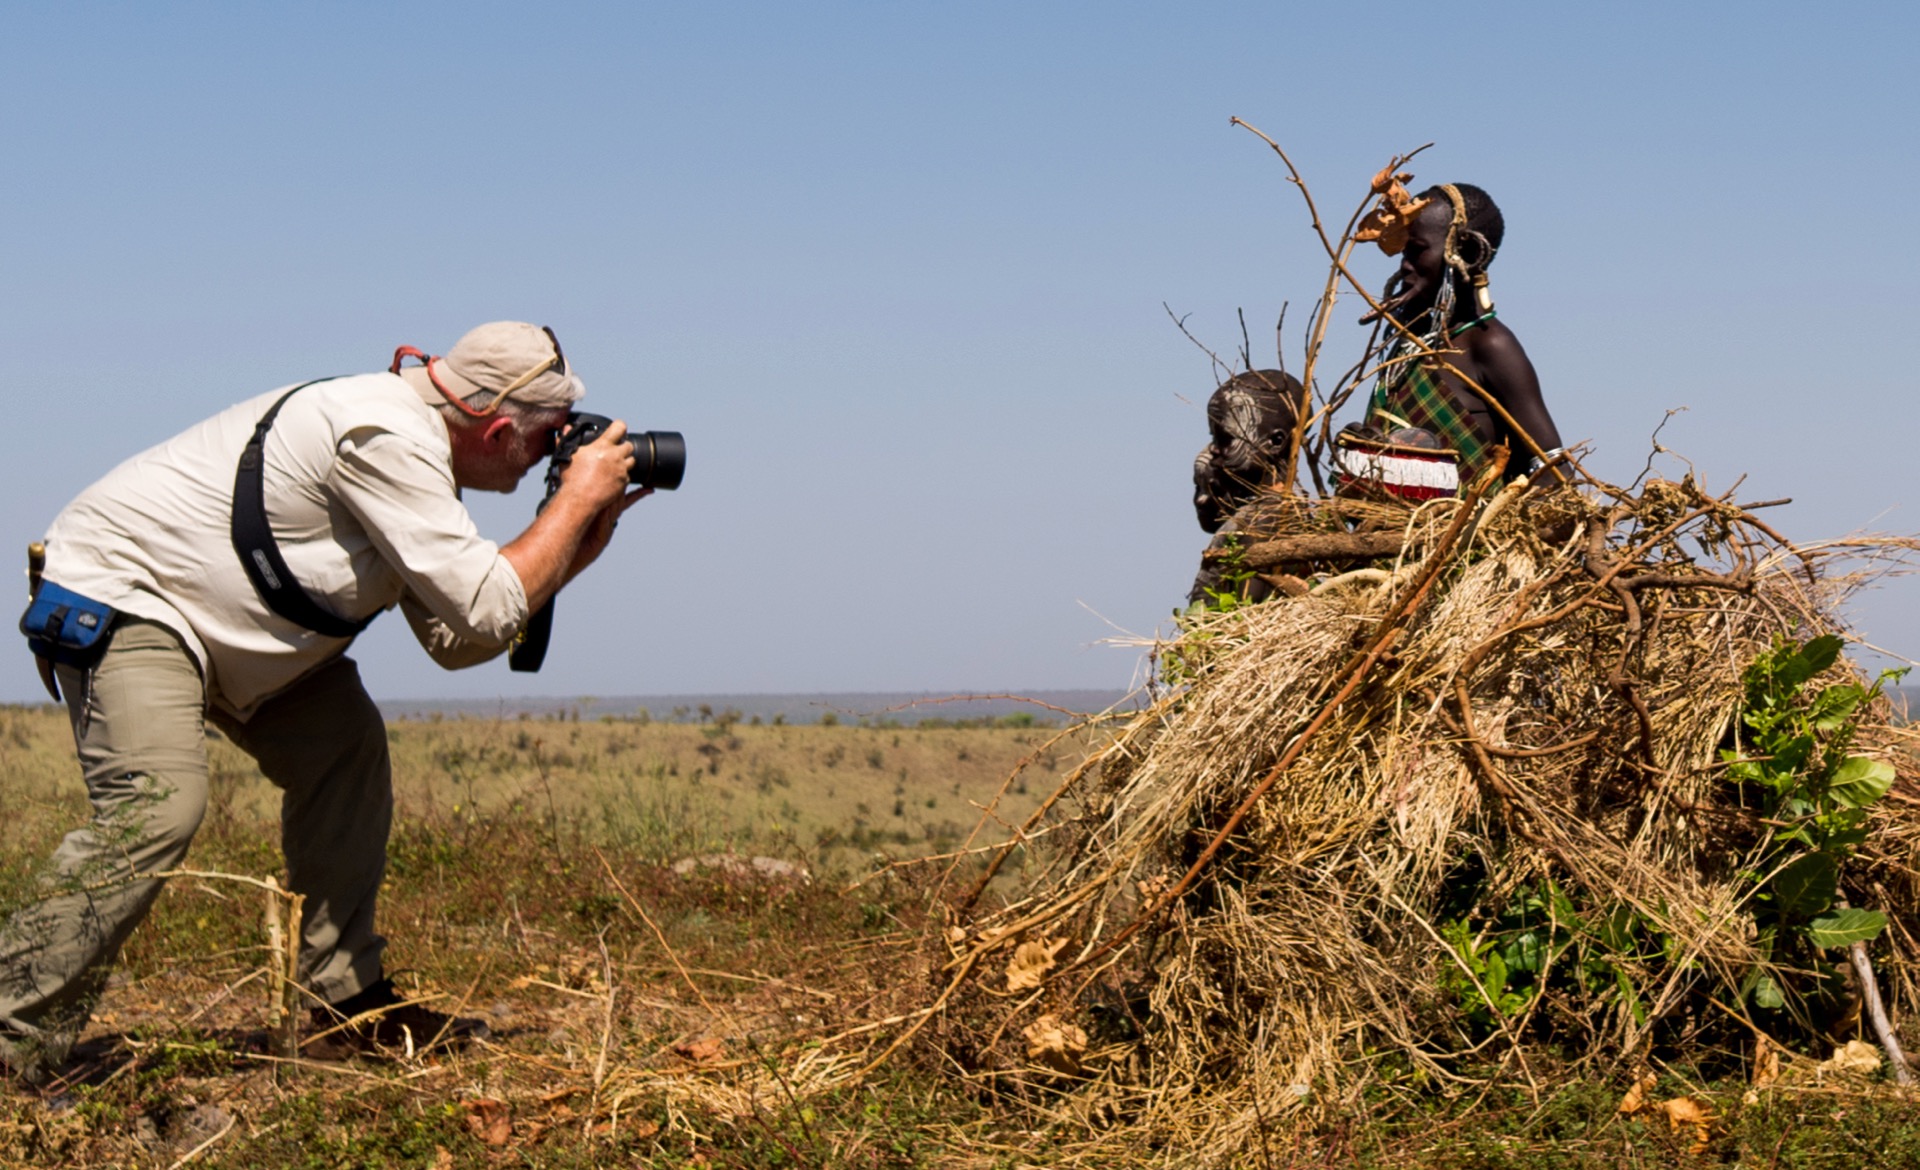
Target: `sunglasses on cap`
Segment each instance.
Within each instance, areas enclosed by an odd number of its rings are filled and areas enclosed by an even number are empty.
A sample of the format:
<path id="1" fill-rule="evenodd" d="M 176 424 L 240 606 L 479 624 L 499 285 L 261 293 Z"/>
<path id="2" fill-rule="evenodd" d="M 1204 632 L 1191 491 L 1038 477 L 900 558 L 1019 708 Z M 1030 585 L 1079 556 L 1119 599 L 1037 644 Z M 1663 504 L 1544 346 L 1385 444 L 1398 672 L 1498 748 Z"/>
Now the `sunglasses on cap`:
<path id="1" fill-rule="evenodd" d="M 434 369 L 434 362 L 446 360 L 436 355 L 429 355 L 413 346 L 402 346 L 397 348 L 389 368 L 391 373 L 398 374 L 405 359 L 410 357 L 418 360 L 425 369 L 430 382 L 452 404 L 470 417 L 481 418 L 493 414 L 507 397 L 548 372 L 566 373 L 566 361 L 558 339 L 551 327 L 541 326 L 554 349 L 552 358 L 527 370 L 498 392 L 484 408 L 477 409 L 469 405 L 440 381 Z"/>

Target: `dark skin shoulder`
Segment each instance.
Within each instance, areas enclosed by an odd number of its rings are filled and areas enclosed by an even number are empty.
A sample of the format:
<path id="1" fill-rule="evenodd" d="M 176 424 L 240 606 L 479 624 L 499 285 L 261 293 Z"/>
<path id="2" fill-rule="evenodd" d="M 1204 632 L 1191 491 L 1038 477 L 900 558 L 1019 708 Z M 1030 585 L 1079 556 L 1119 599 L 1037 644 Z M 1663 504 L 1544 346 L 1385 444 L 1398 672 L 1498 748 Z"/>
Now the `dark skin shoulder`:
<path id="1" fill-rule="evenodd" d="M 1544 402 L 1537 375 L 1519 340 L 1505 323 L 1496 317 L 1465 330 L 1452 339 L 1441 371 L 1442 383 L 1457 403 L 1483 421 L 1511 447 L 1516 468 L 1524 469 L 1536 454 L 1562 446 L 1560 435 Z M 1451 209 L 1445 199 L 1435 199 L 1411 224 L 1396 279 L 1401 291 L 1394 301 L 1393 314 L 1417 328 L 1435 303 L 1445 270 L 1444 254 Z M 1470 320 L 1477 314 L 1471 287 L 1456 287 L 1455 322 Z M 1483 397 L 1467 385 L 1466 378 L 1483 388 L 1525 434 L 1523 438 Z"/>
<path id="2" fill-rule="evenodd" d="M 1491 424 L 1492 431 L 1505 437 L 1522 469 L 1538 454 L 1562 446 L 1559 432 L 1544 402 L 1536 372 L 1521 343 L 1506 324 L 1497 318 L 1470 328 L 1453 339 L 1441 379 L 1455 398 Z M 1512 425 L 1466 384 L 1461 375 L 1479 385 L 1511 416 Z M 1513 433 L 1515 423 L 1531 443 Z"/>

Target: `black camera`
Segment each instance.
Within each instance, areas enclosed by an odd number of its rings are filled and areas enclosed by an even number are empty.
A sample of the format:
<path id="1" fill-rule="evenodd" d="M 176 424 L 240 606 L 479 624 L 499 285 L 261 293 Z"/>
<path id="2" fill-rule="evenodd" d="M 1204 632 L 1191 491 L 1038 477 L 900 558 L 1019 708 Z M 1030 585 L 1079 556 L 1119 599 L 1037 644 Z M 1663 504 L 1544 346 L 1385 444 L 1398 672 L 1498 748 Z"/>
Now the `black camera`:
<path id="1" fill-rule="evenodd" d="M 661 490 L 675 490 L 681 485 L 685 469 L 686 453 L 684 437 L 680 432 L 664 431 L 629 432 L 624 440 L 633 448 L 635 461 L 628 478 L 633 485 Z M 581 411 L 568 414 L 566 428 L 557 433 L 555 448 L 546 478 L 546 494 L 549 499 L 559 488 L 562 474 L 578 448 L 597 439 L 611 424 L 613 419 Z"/>
<path id="2" fill-rule="evenodd" d="M 676 490 L 683 480 L 686 454 L 683 434 L 669 431 L 628 432 L 623 441 L 632 447 L 635 461 L 629 472 L 629 482 L 635 486 L 663 490 Z M 565 428 L 556 433 L 555 446 L 546 476 L 546 490 L 541 507 L 560 489 L 563 473 L 580 447 L 597 439 L 614 421 L 604 416 L 582 412 L 570 412 Z M 551 635 L 554 602 L 550 600 L 530 618 L 528 625 L 509 650 L 509 666 L 515 672 L 536 672 L 542 667 Z"/>

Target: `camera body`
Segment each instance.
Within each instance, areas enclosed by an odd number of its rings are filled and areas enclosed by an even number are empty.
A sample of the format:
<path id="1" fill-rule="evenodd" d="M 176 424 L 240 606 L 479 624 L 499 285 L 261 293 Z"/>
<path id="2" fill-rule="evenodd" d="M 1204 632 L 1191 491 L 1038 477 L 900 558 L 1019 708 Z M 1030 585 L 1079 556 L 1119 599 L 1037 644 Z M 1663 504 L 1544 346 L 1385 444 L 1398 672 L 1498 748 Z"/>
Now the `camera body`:
<path id="1" fill-rule="evenodd" d="M 623 440 L 633 448 L 635 462 L 629 473 L 629 482 L 635 486 L 665 490 L 676 490 L 684 476 L 686 453 L 684 438 L 680 432 L 664 431 L 630 432 Z M 564 429 L 557 433 L 554 450 L 546 476 L 546 495 L 549 499 L 558 490 L 564 470 L 580 447 L 597 439 L 613 422 L 607 417 L 584 412 L 570 412 Z"/>

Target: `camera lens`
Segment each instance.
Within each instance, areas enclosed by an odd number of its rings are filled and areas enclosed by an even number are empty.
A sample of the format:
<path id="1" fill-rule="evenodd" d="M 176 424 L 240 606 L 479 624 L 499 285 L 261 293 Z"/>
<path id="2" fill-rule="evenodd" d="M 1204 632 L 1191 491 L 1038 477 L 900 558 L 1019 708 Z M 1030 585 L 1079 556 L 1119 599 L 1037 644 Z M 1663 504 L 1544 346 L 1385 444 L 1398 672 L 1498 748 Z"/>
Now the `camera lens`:
<path id="1" fill-rule="evenodd" d="M 668 490 L 677 489 L 681 484 L 685 468 L 686 452 L 684 438 L 680 432 L 660 431 L 647 431 L 628 436 L 636 458 L 629 474 L 629 482 L 637 486 Z"/>

